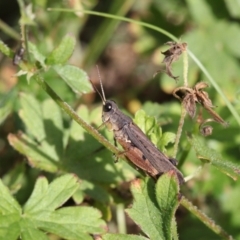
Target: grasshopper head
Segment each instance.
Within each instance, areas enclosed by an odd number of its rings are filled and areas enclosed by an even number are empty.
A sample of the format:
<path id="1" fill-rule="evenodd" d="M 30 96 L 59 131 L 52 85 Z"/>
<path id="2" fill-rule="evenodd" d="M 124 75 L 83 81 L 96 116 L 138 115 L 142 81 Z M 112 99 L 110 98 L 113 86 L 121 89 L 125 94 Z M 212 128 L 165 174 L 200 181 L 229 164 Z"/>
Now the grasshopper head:
<path id="1" fill-rule="evenodd" d="M 105 123 L 109 123 L 113 124 L 113 120 L 115 115 L 115 113 L 118 108 L 116 104 L 113 100 L 106 100 L 103 105 L 102 112 L 102 121 Z"/>

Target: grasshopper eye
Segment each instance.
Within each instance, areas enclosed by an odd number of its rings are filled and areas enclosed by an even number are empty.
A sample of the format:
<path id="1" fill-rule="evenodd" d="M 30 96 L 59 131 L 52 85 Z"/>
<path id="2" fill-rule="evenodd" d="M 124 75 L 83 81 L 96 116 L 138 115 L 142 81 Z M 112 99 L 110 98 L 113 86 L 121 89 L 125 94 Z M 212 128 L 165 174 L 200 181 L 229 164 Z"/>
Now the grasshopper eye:
<path id="1" fill-rule="evenodd" d="M 106 112 L 108 112 L 112 110 L 112 104 L 108 102 L 103 106 L 103 111 Z"/>

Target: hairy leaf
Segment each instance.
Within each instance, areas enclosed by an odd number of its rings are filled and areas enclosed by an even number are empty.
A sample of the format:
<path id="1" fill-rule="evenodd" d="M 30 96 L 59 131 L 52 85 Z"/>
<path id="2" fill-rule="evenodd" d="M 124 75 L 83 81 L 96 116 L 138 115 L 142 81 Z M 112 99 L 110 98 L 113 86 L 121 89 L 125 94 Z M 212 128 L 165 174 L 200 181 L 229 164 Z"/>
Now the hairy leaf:
<path id="1" fill-rule="evenodd" d="M 240 165 L 228 161 L 222 158 L 222 156 L 217 152 L 203 144 L 195 135 L 189 134 L 188 135 L 188 139 L 190 143 L 193 147 L 196 153 L 198 158 L 205 163 L 207 163 L 211 164 L 218 169 L 227 175 L 235 180 L 239 179 L 240 171 Z"/>
<path id="2" fill-rule="evenodd" d="M 63 64 L 67 62 L 67 61 L 71 56 L 74 50 L 74 49 L 76 42 L 75 38 L 69 34 L 67 34 L 61 41 L 59 45 L 53 50 L 47 58 L 46 60 L 46 64 L 48 65 Z"/>

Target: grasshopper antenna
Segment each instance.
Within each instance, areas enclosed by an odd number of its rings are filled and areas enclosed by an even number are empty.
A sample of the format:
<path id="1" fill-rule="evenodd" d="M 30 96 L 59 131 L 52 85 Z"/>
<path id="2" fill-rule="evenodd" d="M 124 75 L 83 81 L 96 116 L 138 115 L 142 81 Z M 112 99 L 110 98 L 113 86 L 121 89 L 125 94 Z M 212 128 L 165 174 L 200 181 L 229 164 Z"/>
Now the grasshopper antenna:
<path id="1" fill-rule="evenodd" d="M 106 101 L 106 100 L 105 96 L 102 82 L 99 69 L 98 66 L 99 65 L 96 65 L 98 73 L 100 84 L 101 89 L 102 93 L 102 98 L 104 104 Z"/>
<path id="2" fill-rule="evenodd" d="M 98 65 L 96 65 L 98 73 L 98 75 L 100 83 L 102 94 L 101 93 L 95 86 L 91 80 L 90 81 L 94 89 L 99 95 L 103 103 L 104 106 L 106 101 L 106 100 L 103 87 L 101 78 L 99 70 Z"/>

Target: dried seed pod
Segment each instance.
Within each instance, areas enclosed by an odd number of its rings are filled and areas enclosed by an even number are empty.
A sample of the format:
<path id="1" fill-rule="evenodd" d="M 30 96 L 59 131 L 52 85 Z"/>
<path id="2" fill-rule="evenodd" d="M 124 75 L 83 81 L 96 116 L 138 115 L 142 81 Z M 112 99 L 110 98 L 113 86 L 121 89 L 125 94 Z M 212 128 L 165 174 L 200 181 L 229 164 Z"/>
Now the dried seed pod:
<path id="1" fill-rule="evenodd" d="M 202 90 L 203 89 L 209 86 L 207 85 L 209 84 L 202 82 L 195 84 L 194 88 L 186 87 L 180 87 L 175 89 L 173 93 L 174 96 L 182 101 L 184 107 L 190 116 L 193 118 L 195 117 L 196 109 L 196 103 L 198 103 L 202 105 L 204 109 L 206 109 L 210 114 L 213 118 L 213 120 L 221 124 L 226 127 L 228 126 L 228 123 L 223 120 L 213 109 L 215 106 L 214 107 L 211 100 L 209 97 L 208 93 Z M 185 94 L 182 98 L 177 95 L 177 92 L 181 90 L 185 90 Z"/>
<path id="2" fill-rule="evenodd" d="M 187 43 L 180 43 L 172 42 L 168 42 L 165 44 L 170 46 L 170 48 L 164 52 L 160 52 L 165 56 L 162 63 L 165 63 L 166 69 L 166 71 L 167 75 L 175 80 L 178 80 L 176 79 L 180 76 L 174 76 L 172 73 L 171 66 L 173 62 L 177 61 L 180 55 L 185 51 L 187 47 Z"/>
<path id="3" fill-rule="evenodd" d="M 213 130 L 213 127 L 209 125 L 207 125 L 201 128 L 200 129 L 200 133 L 204 136 L 206 137 L 207 136 L 211 135 Z"/>

